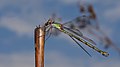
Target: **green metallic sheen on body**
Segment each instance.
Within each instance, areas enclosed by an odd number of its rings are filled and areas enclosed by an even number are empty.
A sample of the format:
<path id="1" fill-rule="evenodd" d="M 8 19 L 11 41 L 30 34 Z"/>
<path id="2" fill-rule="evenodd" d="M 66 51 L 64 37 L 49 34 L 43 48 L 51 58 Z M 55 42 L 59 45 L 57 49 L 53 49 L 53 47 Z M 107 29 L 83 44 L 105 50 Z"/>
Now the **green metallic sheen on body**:
<path id="1" fill-rule="evenodd" d="M 75 38 L 83 43 L 96 51 L 100 53 L 104 56 L 106 57 L 110 55 L 106 52 L 99 49 L 91 44 L 80 38 L 70 33 L 63 29 L 62 24 L 58 23 L 53 23 L 52 26 L 56 28 L 62 32 L 70 36 Z"/>
<path id="2" fill-rule="evenodd" d="M 52 26 L 60 30 L 61 30 L 61 24 L 59 23 L 53 23 Z"/>

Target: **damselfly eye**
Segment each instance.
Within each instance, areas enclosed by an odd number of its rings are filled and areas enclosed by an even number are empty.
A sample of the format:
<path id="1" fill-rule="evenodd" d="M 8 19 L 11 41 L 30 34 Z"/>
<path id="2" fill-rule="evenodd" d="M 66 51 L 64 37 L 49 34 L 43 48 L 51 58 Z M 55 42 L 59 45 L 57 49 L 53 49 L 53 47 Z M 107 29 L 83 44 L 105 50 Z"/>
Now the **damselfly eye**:
<path id="1" fill-rule="evenodd" d="M 50 24 L 54 23 L 54 21 L 50 19 L 48 21 L 49 25 Z"/>
<path id="2" fill-rule="evenodd" d="M 52 20 L 48 20 L 49 24 L 51 21 Z"/>
<path id="3" fill-rule="evenodd" d="M 50 24 L 51 24 L 51 20 L 49 19 L 47 23 Z"/>

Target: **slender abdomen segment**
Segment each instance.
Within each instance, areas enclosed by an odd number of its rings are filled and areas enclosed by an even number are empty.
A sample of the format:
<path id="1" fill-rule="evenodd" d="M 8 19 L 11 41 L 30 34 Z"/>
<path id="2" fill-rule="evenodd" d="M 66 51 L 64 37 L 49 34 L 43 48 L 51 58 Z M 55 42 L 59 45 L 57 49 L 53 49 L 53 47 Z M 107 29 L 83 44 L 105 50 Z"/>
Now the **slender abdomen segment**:
<path id="1" fill-rule="evenodd" d="M 104 56 L 106 57 L 110 55 L 106 52 L 99 49 L 91 44 L 80 38 L 64 30 L 59 30 L 63 32 L 64 32 L 64 33 L 69 35 L 70 36 L 74 37 L 75 38 L 79 41 L 83 43 L 96 51 L 100 53 Z"/>

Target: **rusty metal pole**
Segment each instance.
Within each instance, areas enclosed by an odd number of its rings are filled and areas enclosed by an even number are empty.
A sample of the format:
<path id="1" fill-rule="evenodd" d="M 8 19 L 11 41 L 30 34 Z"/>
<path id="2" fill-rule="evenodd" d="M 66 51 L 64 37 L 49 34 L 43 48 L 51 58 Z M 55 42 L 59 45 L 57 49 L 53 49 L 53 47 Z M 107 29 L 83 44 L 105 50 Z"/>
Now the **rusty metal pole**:
<path id="1" fill-rule="evenodd" d="M 35 67 L 44 67 L 44 51 L 45 37 L 45 27 L 39 27 L 41 26 L 37 27 L 36 26 L 34 35 L 35 41 Z"/>

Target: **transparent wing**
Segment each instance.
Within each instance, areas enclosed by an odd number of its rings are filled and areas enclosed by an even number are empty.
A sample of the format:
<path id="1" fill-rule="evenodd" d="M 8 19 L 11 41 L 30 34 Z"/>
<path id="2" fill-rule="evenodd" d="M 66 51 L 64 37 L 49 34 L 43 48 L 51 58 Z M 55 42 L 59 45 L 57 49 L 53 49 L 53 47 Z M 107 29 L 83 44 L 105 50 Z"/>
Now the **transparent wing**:
<path id="1" fill-rule="evenodd" d="M 57 29 L 50 26 L 50 28 L 49 26 L 46 30 L 46 36 L 49 37 L 52 35 L 54 36 L 58 36 L 60 33 L 61 32 Z"/>
<path id="2" fill-rule="evenodd" d="M 61 20 L 61 18 L 57 17 L 56 13 L 53 13 L 51 17 L 52 17 L 52 20 L 56 22 L 60 22 Z M 61 33 L 60 32 L 58 29 L 54 28 L 53 27 L 51 33 L 52 31 L 52 35 L 57 36 Z"/>
<path id="3" fill-rule="evenodd" d="M 51 35 L 56 36 L 58 36 L 60 33 L 60 31 L 55 28 L 54 28 L 50 26 L 48 26 L 52 28 L 48 28 L 49 30 L 47 32 L 46 36 L 50 37 Z M 56 13 L 54 13 L 51 15 L 51 19 L 56 22 L 60 22 L 61 20 L 61 18 L 57 17 Z"/>
<path id="4" fill-rule="evenodd" d="M 64 23 L 63 25 L 64 25 L 72 29 L 82 29 L 88 27 L 86 26 L 91 24 L 90 21 L 87 16 L 83 15 L 84 16 L 77 17 L 74 19 L 70 21 Z"/>
<path id="5" fill-rule="evenodd" d="M 68 29 L 69 27 L 69 31 L 71 29 L 75 31 L 76 29 L 79 30 L 86 28 L 91 28 L 92 30 L 92 27 L 97 29 L 98 25 L 97 20 L 96 22 L 97 18 L 96 20 L 96 15 L 92 5 L 91 4 L 86 7 L 83 5 L 78 6 L 80 7 L 80 11 L 82 14 L 82 16 L 77 17 L 74 19 L 63 24 L 63 25 L 67 26 Z M 82 36 L 79 37 L 81 37 L 90 42 L 94 44 L 95 44 L 95 42 L 88 38 L 82 35 Z M 81 32 L 78 32 L 77 31 L 77 36 L 78 34 L 79 33 L 79 35 L 81 35 Z M 89 24 L 90 27 L 88 27 Z M 72 30 L 72 32 L 73 32 L 73 31 Z"/>
<path id="6" fill-rule="evenodd" d="M 90 4 L 86 6 L 87 5 L 83 5 L 79 4 L 79 8 L 81 16 L 79 16 L 72 20 L 65 23 L 64 24 L 68 26 L 70 27 L 68 28 L 73 28 L 71 29 L 76 28 L 80 29 L 87 28 L 87 24 L 88 25 L 97 29 L 98 27 L 99 29 L 99 25 L 97 19 L 96 14 L 94 10 L 92 5 Z"/>
<path id="7" fill-rule="evenodd" d="M 58 29 L 54 28 L 52 28 L 52 32 L 51 30 L 53 36 L 57 36 L 61 33 Z"/>
<path id="8" fill-rule="evenodd" d="M 71 33 L 76 35 L 80 37 L 89 42 L 95 45 L 97 44 L 92 40 L 84 36 L 83 36 L 82 32 L 81 32 L 78 30 L 68 28 L 64 26 L 63 27 L 63 28 Z"/>

